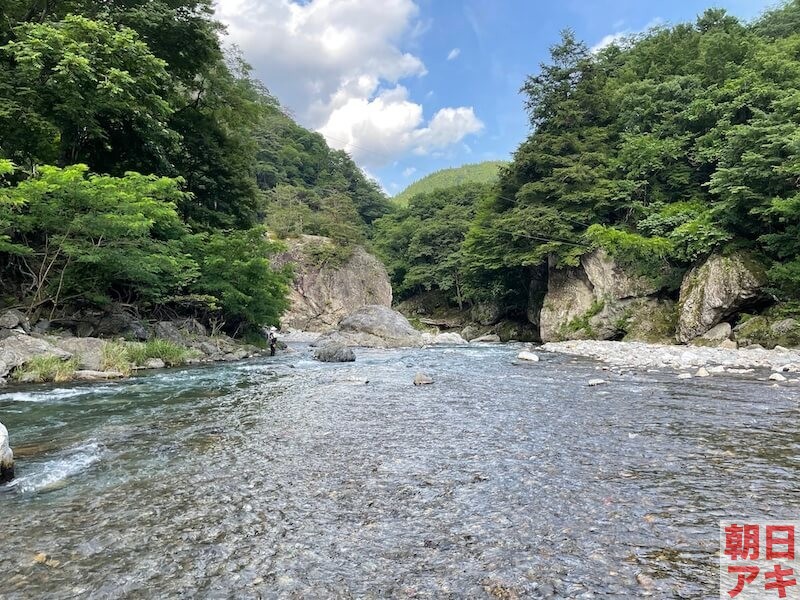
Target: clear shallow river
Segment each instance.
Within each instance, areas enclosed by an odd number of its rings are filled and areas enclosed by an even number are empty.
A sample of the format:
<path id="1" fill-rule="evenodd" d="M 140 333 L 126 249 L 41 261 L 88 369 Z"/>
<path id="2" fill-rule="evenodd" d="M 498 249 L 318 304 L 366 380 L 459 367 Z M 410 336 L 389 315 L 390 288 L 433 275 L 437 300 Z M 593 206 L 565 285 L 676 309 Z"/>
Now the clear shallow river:
<path id="1" fill-rule="evenodd" d="M 729 377 L 678 381 L 671 372 L 609 376 L 611 385 L 589 388 L 586 381 L 598 376 L 595 362 L 545 354 L 539 364 L 513 366 L 516 346 L 358 352 L 357 363 L 331 366 L 310 360 L 306 349 L 278 359 L 165 372 L 113 384 L 4 390 L 0 395 L 0 420 L 8 426 L 17 459 L 18 480 L 0 491 L 0 596 L 7 598 L 124 598 L 191 596 L 233 598 L 467 598 L 717 597 L 718 520 L 725 518 L 797 519 L 800 514 L 800 389 Z M 415 388 L 410 384 L 419 369 L 435 378 L 434 386 Z M 51 556 L 51 567 L 34 561 L 37 552 Z"/>

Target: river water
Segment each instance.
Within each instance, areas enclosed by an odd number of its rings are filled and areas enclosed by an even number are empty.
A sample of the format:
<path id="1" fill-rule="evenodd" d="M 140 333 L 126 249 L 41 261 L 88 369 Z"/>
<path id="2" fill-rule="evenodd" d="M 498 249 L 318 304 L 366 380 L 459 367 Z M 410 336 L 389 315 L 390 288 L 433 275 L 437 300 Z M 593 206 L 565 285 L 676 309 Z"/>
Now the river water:
<path id="1" fill-rule="evenodd" d="M 597 362 L 546 354 L 538 364 L 514 365 L 516 345 L 410 350 L 359 350 L 356 364 L 333 365 L 314 362 L 305 346 L 277 359 L 162 372 L 117 383 L 86 386 L 18 388 L 0 393 L 0 420 L 8 426 L 17 457 L 18 480 L 0 491 L 0 596 L 7 598 L 122 598 L 196 596 L 216 598 L 588 598 L 615 597 L 698 598 L 718 595 L 718 524 L 721 519 L 795 519 L 800 512 L 798 390 L 749 379 L 722 377 L 678 381 L 673 373 L 606 374 L 610 385 L 589 387 L 587 381 L 598 376 Z M 423 388 L 410 385 L 417 370 L 429 374 L 437 383 Z"/>

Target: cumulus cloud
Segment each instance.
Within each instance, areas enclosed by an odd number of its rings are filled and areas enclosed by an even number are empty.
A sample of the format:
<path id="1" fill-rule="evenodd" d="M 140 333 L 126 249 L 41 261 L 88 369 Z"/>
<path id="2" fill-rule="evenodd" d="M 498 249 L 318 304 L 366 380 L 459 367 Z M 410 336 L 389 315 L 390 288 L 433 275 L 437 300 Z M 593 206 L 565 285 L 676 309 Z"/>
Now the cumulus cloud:
<path id="1" fill-rule="evenodd" d="M 605 36 L 589 50 L 595 54 L 610 46 L 624 41 L 625 39 L 635 35 L 663 25 L 664 21 L 660 18 L 655 18 L 638 31 L 629 29 L 622 30 Z M 619 26 L 623 25 L 619 22 Z"/>
<path id="2" fill-rule="evenodd" d="M 471 107 L 443 108 L 426 123 L 422 106 L 411 99 L 401 80 L 426 75 L 425 65 L 420 58 L 402 49 L 403 42 L 420 34 L 419 8 L 413 0 L 217 0 L 217 16 L 227 25 L 230 41 L 239 46 L 259 77 L 302 123 L 323 133 L 332 146 L 348 150 L 365 167 L 380 167 L 408 151 L 423 153 L 460 142 L 464 137 L 483 128 Z"/>
<path id="3" fill-rule="evenodd" d="M 449 53 L 446 60 L 450 61 L 454 60 L 459 56 L 461 52 L 460 48 L 453 48 Z"/>

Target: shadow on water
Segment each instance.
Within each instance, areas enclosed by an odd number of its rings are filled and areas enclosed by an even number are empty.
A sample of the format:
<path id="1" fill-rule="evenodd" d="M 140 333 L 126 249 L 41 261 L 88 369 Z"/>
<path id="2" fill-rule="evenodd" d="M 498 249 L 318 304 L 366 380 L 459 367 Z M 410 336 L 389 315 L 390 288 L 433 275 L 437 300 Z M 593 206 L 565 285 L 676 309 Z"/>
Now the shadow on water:
<path id="1" fill-rule="evenodd" d="M 547 354 L 536 364 L 512 365 L 517 347 L 495 346 L 360 352 L 356 364 L 331 365 L 314 362 L 305 347 L 281 359 L 169 371 L 112 384 L 14 389 L 0 394 L 0 418 L 8 426 L 18 458 L 18 479 L 0 492 L 4 525 L 0 570 L 9 576 L 2 592 L 10 597 L 111 597 L 161 595 L 328 597 L 631 597 L 646 592 L 658 597 L 693 598 L 716 594 L 717 521 L 724 518 L 793 518 L 799 509 L 797 391 L 726 377 L 679 382 L 669 373 L 609 375 L 610 385 L 589 388 L 597 363 Z M 416 388 L 410 384 L 417 370 L 432 375 L 435 385 Z"/>

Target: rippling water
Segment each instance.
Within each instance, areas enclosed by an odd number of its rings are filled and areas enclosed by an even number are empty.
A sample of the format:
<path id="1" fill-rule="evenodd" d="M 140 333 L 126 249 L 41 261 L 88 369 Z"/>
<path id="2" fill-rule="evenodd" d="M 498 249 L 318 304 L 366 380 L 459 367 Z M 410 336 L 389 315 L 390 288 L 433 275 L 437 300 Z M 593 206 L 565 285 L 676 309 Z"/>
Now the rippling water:
<path id="1" fill-rule="evenodd" d="M 17 458 L 18 480 L 0 491 L 0 597 L 203 597 L 373 598 L 396 597 L 448 598 L 629 597 L 699 598 L 717 595 L 718 520 L 725 518 L 796 519 L 800 509 L 798 391 L 753 380 L 724 377 L 678 381 L 672 373 L 612 375 L 608 386 L 587 387 L 587 380 L 597 377 L 596 363 L 546 354 L 538 364 L 512 365 L 517 346 L 491 346 L 397 351 L 359 351 L 356 364 L 328 365 L 311 361 L 305 347 L 281 359 L 165 372 L 109 385 L 18 389 L 0 395 L 0 419 L 8 426 Z M 416 388 L 410 384 L 419 369 L 434 377 L 436 385 Z M 48 554 L 48 564 L 35 561 L 37 553 Z"/>

